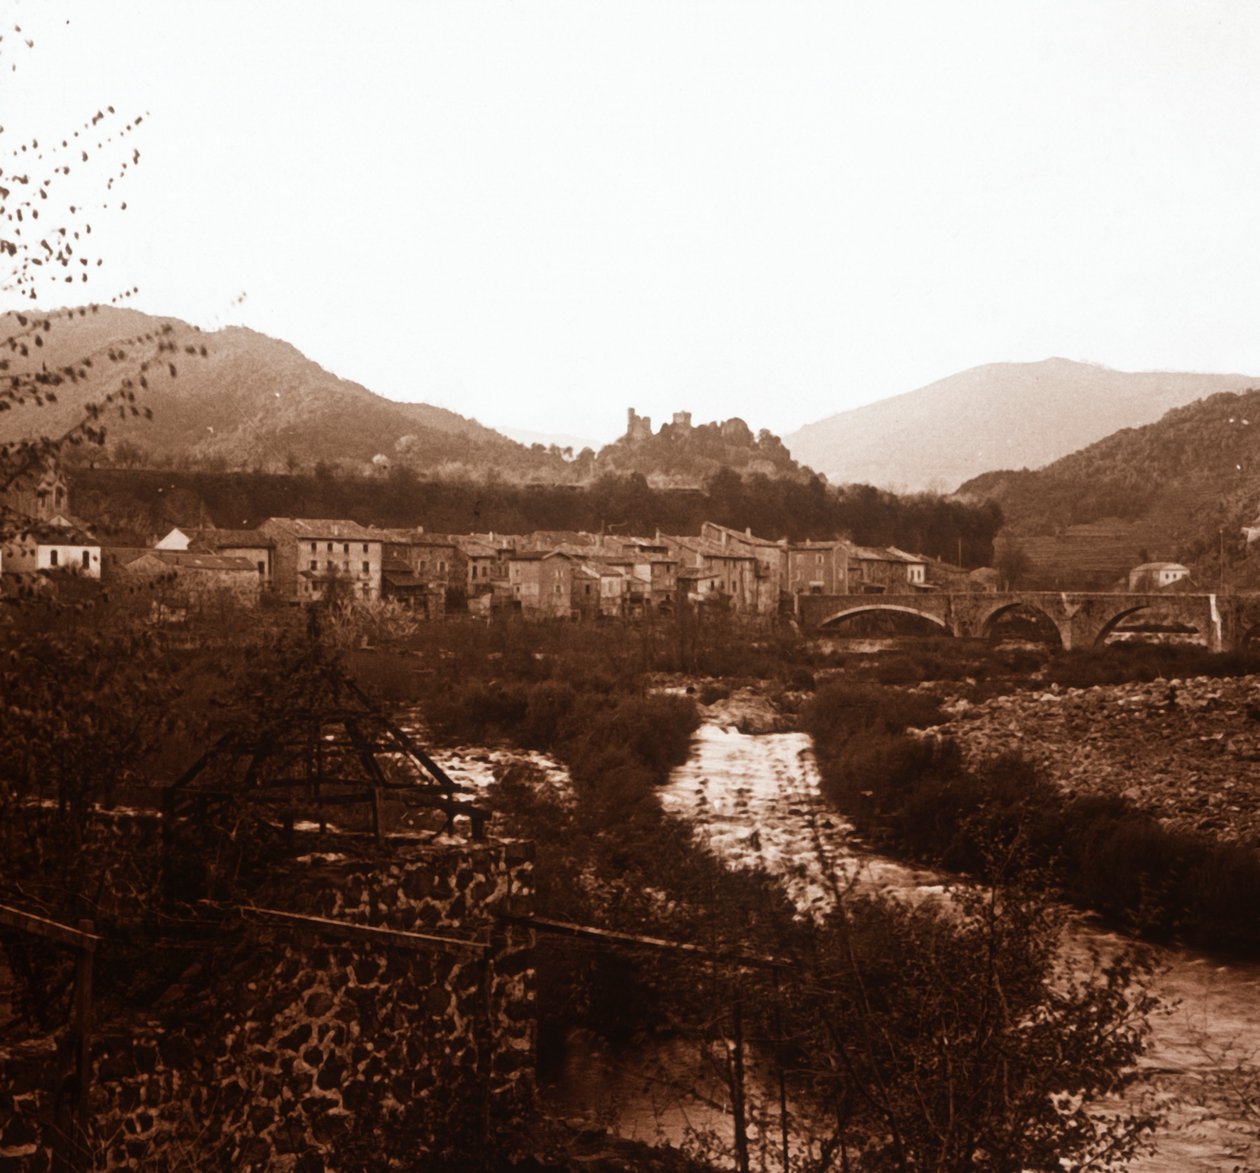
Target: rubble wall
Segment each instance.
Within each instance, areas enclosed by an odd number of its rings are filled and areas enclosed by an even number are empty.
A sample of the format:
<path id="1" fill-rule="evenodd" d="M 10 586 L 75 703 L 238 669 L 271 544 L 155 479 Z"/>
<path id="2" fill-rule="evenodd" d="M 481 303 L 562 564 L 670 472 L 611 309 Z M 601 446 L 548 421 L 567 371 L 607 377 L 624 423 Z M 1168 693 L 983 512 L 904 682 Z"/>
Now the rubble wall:
<path id="1" fill-rule="evenodd" d="M 402 1165 L 474 1152 L 490 1132 L 532 1104 L 535 1045 L 532 933 L 504 926 L 496 913 L 529 911 L 531 858 L 529 848 L 517 844 L 449 842 L 356 854 L 340 850 L 312 852 L 284 865 L 254 897 L 255 906 L 341 922 L 319 927 L 249 911 L 196 960 L 144 1018 L 102 1028 L 94 1049 L 93 1135 L 96 1168 L 346 1169 Z M 30 1126 L 20 1123 L 10 1142 L 0 1125 L 0 1151 L 7 1143 L 20 1168 L 46 1168 L 47 1135 L 28 1153 Z M 52 1116 L 50 1085 L 26 1088 L 22 1120 Z M 459 938 L 470 947 L 395 937 L 356 935 L 346 925 Z"/>

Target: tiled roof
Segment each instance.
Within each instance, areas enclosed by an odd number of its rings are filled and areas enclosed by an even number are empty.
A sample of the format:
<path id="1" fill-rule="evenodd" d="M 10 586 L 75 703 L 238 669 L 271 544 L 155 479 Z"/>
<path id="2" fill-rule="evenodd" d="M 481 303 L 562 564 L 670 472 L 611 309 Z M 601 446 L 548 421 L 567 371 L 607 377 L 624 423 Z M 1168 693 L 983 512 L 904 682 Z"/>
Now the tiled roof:
<path id="1" fill-rule="evenodd" d="M 206 554 L 189 551 L 155 551 L 163 561 L 185 569 L 212 571 L 246 571 L 257 573 L 255 565 L 248 559 L 239 556 Z"/>
<path id="2" fill-rule="evenodd" d="M 351 539 L 359 541 L 382 542 L 379 533 L 356 522 L 344 519 L 319 519 L 272 517 L 261 524 L 283 530 L 300 539 L 335 540 Z"/>
<path id="3" fill-rule="evenodd" d="M 274 548 L 275 543 L 272 538 L 256 529 L 223 529 L 212 528 L 187 531 L 190 542 L 216 549 L 230 546 L 242 547 Z"/>

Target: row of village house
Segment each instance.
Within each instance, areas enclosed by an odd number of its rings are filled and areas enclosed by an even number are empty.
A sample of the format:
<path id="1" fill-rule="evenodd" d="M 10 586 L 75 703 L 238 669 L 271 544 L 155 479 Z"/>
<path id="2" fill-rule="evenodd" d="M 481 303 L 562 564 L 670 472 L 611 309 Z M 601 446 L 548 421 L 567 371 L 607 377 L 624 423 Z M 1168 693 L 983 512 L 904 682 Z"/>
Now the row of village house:
<path id="1" fill-rule="evenodd" d="M 509 608 L 537 618 L 624 616 L 671 609 L 680 598 L 724 605 L 739 613 L 772 614 L 798 593 L 840 594 L 985 587 L 973 574 L 892 548 L 862 548 L 842 539 L 804 542 L 773 541 L 709 522 L 694 536 L 656 534 L 650 538 L 563 532 L 451 535 L 429 534 L 420 529 L 381 529 L 342 519 L 271 518 L 249 530 L 175 528 L 146 547 L 103 545 L 70 512 L 68 485 L 57 469 L 50 468 L 24 492 L 9 491 L 4 502 L 8 520 L 0 519 L 0 570 L 6 579 L 38 580 L 58 571 L 127 584 L 148 584 L 187 599 L 227 594 L 252 604 L 266 594 L 289 603 L 310 603 L 334 594 L 366 600 L 394 598 L 436 616 L 453 600 L 477 613 Z"/>
<path id="2" fill-rule="evenodd" d="M 310 603 L 334 594 L 368 600 L 392 598 L 437 617 L 452 600 L 476 613 L 513 609 L 533 618 L 628 616 L 671 609 L 679 599 L 725 605 L 740 613 L 773 614 L 797 595 L 997 589 L 997 575 L 991 568 L 971 571 L 892 548 L 861 547 L 842 539 L 803 542 L 775 541 L 709 522 L 695 536 L 655 534 L 652 538 L 544 531 L 521 535 L 482 534 L 444 535 L 405 529 L 384 529 L 339 519 L 270 518 L 252 530 L 175 528 L 145 547 L 102 544 L 70 513 L 69 486 L 58 468 L 51 464 L 0 493 L 0 585 L 49 586 L 56 571 L 159 590 L 165 600 L 189 602 L 224 594 L 254 605 L 265 595 L 291 603 Z M 1148 563 L 1134 569 L 1117 590 L 1173 590 L 1193 587 L 1187 568 L 1177 563 Z"/>
<path id="3" fill-rule="evenodd" d="M 251 530 L 174 529 L 145 548 L 102 545 L 81 527 L 58 518 L 30 525 L 0 549 L 0 572 L 22 576 L 64 569 L 91 578 L 130 584 L 151 583 L 190 599 L 228 593 L 249 604 L 266 594 L 291 603 L 311 603 L 330 594 L 367 600 L 393 597 L 436 617 L 453 598 L 477 614 L 507 608 L 535 618 L 626 616 L 671 609 L 679 598 L 721 604 L 739 613 L 772 614 L 793 594 L 929 590 L 928 570 L 939 566 L 898 550 L 858 547 L 846 541 L 772 542 L 707 522 L 698 536 L 658 535 L 650 538 L 564 533 L 440 535 L 417 530 L 382 529 L 340 519 L 271 518 Z"/>

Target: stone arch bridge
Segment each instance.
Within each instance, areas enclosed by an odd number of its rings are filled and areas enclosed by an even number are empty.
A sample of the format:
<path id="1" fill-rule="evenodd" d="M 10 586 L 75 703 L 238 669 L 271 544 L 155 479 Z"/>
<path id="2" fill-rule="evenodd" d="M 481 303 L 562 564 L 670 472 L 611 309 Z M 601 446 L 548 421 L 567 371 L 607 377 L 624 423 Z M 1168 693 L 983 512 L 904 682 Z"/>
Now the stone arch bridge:
<path id="1" fill-rule="evenodd" d="M 1053 625 L 1065 650 L 1090 647 L 1103 642 L 1120 624 L 1148 617 L 1155 622 L 1184 624 L 1197 630 L 1211 651 L 1237 650 L 1251 638 L 1260 638 L 1260 592 L 1205 594 L 1062 592 L 1017 592 L 992 593 L 929 592 L 910 594 L 844 595 L 797 595 L 797 617 L 804 630 L 813 632 L 840 627 L 845 621 L 865 614 L 902 613 L 926 619 L 954 637 L 989 638 L 996 621 L 1015 610 L 1042 616 Z"/>

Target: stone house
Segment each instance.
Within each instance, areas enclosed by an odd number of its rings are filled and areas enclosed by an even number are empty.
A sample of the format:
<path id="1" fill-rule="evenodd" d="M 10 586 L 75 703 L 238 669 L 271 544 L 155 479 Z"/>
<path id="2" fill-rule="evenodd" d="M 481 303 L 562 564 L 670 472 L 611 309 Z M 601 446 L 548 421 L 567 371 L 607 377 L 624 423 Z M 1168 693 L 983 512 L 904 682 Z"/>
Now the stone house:
<path id="1" fill-rule="evenodd" d="M 546 551 L 524 550 L 511 553 L 507 560 L 511 602 L 527 618 L 571 618 L 574 612 L 573 592 L 574 572 L 577 560 L 564 551 Z"/>
<path id="2" fill-rule="evenodd" d="M 467 599 L 494 593 L 496 583 L 507 584 L 507 563 L 496 546 L 474 537 L 457 536 L 451 537 L 462 557 L 466 570 L 464 585 Z"/>
<path id="3" fill-rule="evenodd" d="M 786 566 L 784 589 L 789 595 L 810 594 L 849 594 L 849 573 L 848 546 L 843 540 L 822 541 L 789 542 L 783 547 Z"/>
<path id="4" fill-rule="evenodd" d="M 638 580 L 648 585 L 643 601 L 658 612 L 670 610 L 674 605 L 678 587 L 679 558 L 666 542 L 658 539 L 628 539 L 620 542 L 620 551 L 611 556 L 620 564 L 629 564 L 631 574 Z"/>
<path id="5" fill-rule="evenodd" d="M 264 590 L 270 588 L 273 580 L 274 541 L 257 529 L 236 529 L 198 528 L 186 530 L 176 527 L 156 542 L 154 548 L 158 550 L 202 552 L 233 558 L 243 558 L 252 564 Z"/>
<path id="6" fill-rule="evenodd" d="M 60 515 L 69 515 L 71 511 L 69 485 L 56 458 L 51 456 L 22 469 L 14 474 L 12 464 L 0 463 L 0 484 L 10 481 L 0 493 L 0 506 L 8 515 L 40 521 L 49 521 Z"/>
<path id="7" fill-rule="evenodd" d="M 117 579 L 135 584 L 145 583 L 153 589 L 155 601 L 169 607 L 203 608 L 217 602 L 225 602 L 248 607 L 258 606 L 263 588 L 263 581 L 255 562 L 248 558 L 186 550 L 152 549 L 123 563 L 117 569 Z"/>
<path id="8" fill-rule="evenodd" d="M 720 545 L 702 537 L 671 537 L 667 539 L 670 548 L 679 560 L 678 578 L 690 596 L 726 601 L 736 613 L 757 614 L 762 604 L 761 565 L 755 556 L 736 547 Z"/>
<path id="9" fill-rule="evenodd" d="M 352 521 L 336 519 L 268 518 L 257 529 L 274 543 L 273 578 L 275 592 L 279 598 L 292 603 L 308 603 L 320 600 L 332 584 L 354 597 L 369 600 L 381 598 L 384 543 L 380 533 Z"/>
<path id="10" fill-rule="evenodd" d="M 446 613 L 446 588 L 440 583 L 426 580 L 415 573 L 406 561 L 391 557 L 387 550 L 382 567 L 382 598 L 390 599 L 402 604 L 428 619 L 435 620 L 444 618 Z"/>
<path id="11" fill-rule="evenodd" d="M 444 591 L 453 587 L 464 587 L 467 576 L 465 557 L 457 539 L 453 536 L 426 533 L 422 530 L 383 529 L 375 531 L 385 543 L 385 556 L 388 560 L 404 563 L 415 577 L 432 587 Z"/>
<path id="12" fill-rule="evenodd" d="M 707 521 L 701 525 L 701 537 L 725 549 L 735 550 L 751 556 L 757 561 L 750 609 L 759 614 L 774 614 L 778 608 L 781 594 L 785 589 L 786 565 L 784 544 L 756 536 L 748 529 L 741 531 Z"/>
<path id="13" fill-rule="evenodd" d="M 865 547 L 850 545 L 847 550 L 849 562 L 849 593 L 908 593 L 923 589 L 926 582 L 926 563 L 922 558 L 891 547 Z"/>
<path id="14" fill-rule="evenodd" d="M 0 545 L 0 569 L 6 575 L 31 575 L 42 571 L 71 573 L 87 578 L 99 580 L 101 575 L 101 545 L 96 539 L 60 515 L 48 521 L 19 522 L 7 527 L 8 535 Z"/>
<path id="15" fill-rule="evenodd" d="M 641 616 L 649 604 L 651 596 L 651 582 L 636 573 L 633 561 L 624 561 L 612 555 L 594 564 L 600 575 L 600 600 L 599 611 L 602 616 L 612 618 L 628 618 Z"/>
<path id="16" fill-rule="evenodd" d="M 601 612 L 601 594 L 602 578 L 600 568 L 589 562 L 582 561 L 574 563 L 571 580 L 571 611 L 577 617 L 584 620 L 596 619 Z"/>

